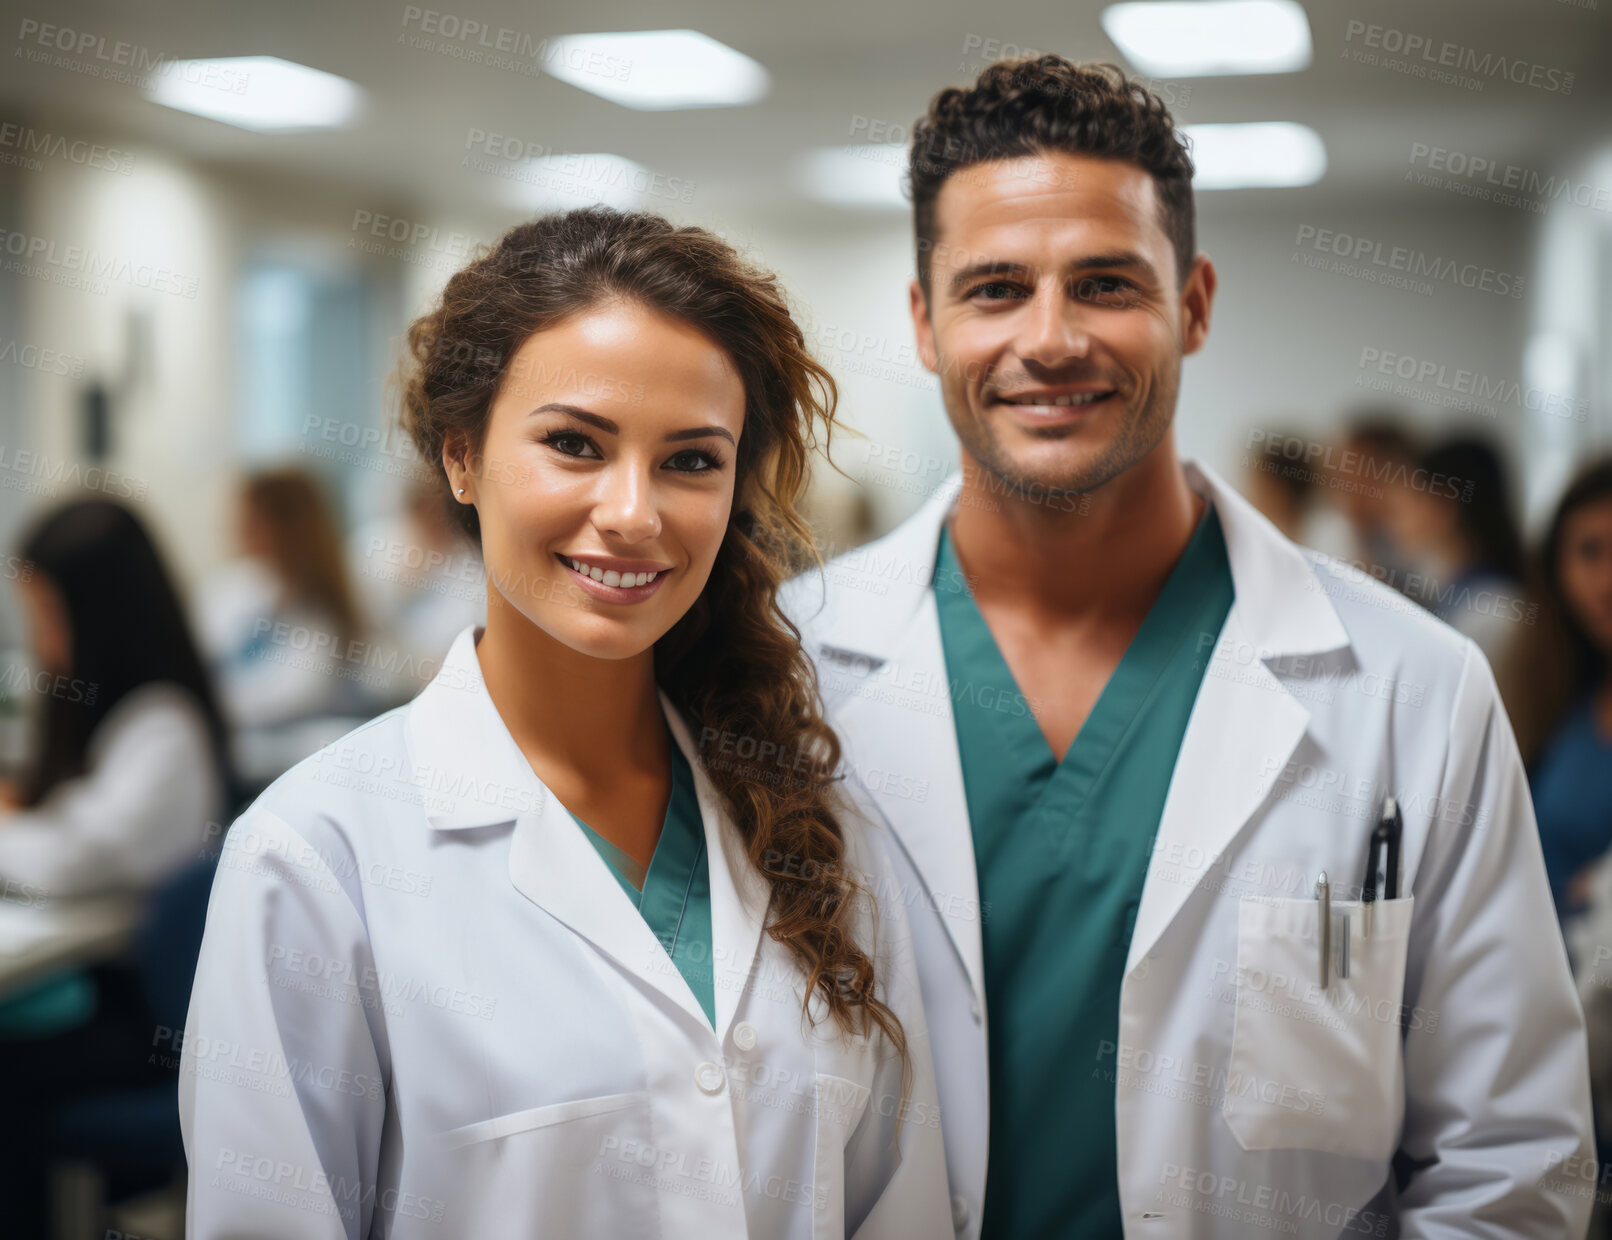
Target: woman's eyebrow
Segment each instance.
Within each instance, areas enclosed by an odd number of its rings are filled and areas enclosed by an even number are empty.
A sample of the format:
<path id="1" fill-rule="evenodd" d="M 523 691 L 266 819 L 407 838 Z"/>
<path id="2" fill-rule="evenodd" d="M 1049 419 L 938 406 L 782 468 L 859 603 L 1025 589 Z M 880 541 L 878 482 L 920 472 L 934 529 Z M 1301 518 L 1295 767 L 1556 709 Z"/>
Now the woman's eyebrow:
<path id="1" fill-rule="evenodd" d="M 616 422 L 578 406 L 557 402 L 550 402 L 531 410 L 528 416 L 546 412 L 556 412 L 565 413 L 608 433 L 618 434 L 620 428 Z"/>
<path id="2" fill-rule="evenodd" d="M 561 402 L 550 402 L 533 409 L 528 416 L 548 412 L 558 412 L 567 414 L 610 434 L 619 434 L 620 428 L 616 422 L 584 408 Z M 736 441 L 731 432 L 721 426 L 712 425 L 669 432 L 663 438 L 663 442 L 670 442 L 712 437 L 721 437 L 736 446 Z"/>
<path id="3" fill-rule="evenodd" d="M 713 425 L 670 432 L 662 438 L 667 442 L 678 441 L 716 436 L 725 439 L 736 446 L 736 442 L 733 435 L 723 427 Z"/>

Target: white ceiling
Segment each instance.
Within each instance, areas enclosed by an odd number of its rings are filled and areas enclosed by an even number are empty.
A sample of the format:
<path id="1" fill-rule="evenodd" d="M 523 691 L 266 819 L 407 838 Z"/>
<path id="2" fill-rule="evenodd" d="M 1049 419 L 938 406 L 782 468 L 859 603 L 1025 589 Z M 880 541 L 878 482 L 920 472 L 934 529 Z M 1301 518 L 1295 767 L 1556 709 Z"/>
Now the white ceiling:
<path id="1" fill-rule="evenodd" d="M 0 120 L 42 117 L 71 121 L 87 138 L 131 136 L 202 162 L 242 165 L 255 173 L 333 181 L 391 201 L 453 216 L 480 215 L 499 188 L 489 177 L 460 167 L 470 129 L 510 134 L 559 151 L 615 153 L 696 184 L 699 196 L 746 208 L 800 209 L 789 171 L 801 150 L 851 141 L 854 116 L 908 126 L 937 88 L 965 80 L 984 63 L 979 46 L 989 39 L 1086 59 L 1119 59 L 1099 26 L 1100 4 L 1014 0 L 982 7 L 976 0 L 817 0 L 813 3 L 628 0 L 608 7 L 568 0 L 534 5 L 488 0 L 423 0 L 458 18 L 512 29 L 532 42 L 566 33 L 688 25 L 755 57 L 773 74 L 773 92 L 761 104 L 743 108 L 658 113 L 627 110 L 547 76 L 496 70 L 408 46 L 404 3 L 275 0 L 254 3 L 175 0 L 131 8 L 98 0 L 4 0 Z M 1612 15 L 1562 0 L 1462 0 L 1461 5 L 1381 0 L 1305 0 L 1315 45 L 1315 63 L 1301 74 L 1183 80 L 1191 89 L 1180 123 L 1282 118 L 1312 125 L 1328 143 L 1330 173 L 1316 188 L 1276 193 L 1326 195 L 1329 203 L 1365 198 L 1386 202 L 1416 192 L 1402 183 L 1413 140 L 1550 172 L 1612 137 Z M 356 128 L 335 133 L 270 136 L 253 134 L 150 104 L 134 88 L 15 56 L 21 19 L 43 20 L 175 58 L 271 54 L 346 76 L 365 88 L 370 107 Z M 1344 55 L 1348 22 L 1375 23 L 1576 74 L 1576 88 L 1566 96 L 1492 78 L 1480 93 L 1351 62 Z"/>

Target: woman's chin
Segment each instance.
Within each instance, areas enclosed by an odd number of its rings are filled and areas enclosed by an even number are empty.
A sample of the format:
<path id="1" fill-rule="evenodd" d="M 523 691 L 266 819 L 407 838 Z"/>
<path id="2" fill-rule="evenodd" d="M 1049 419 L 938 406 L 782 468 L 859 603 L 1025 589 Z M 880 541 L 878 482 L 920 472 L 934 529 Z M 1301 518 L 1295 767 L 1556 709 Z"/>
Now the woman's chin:
<path id="1" fill-rule="evenodd" d="M 647 617 L 631 620 L 595 613 L 587 615 L 565 617 L 560 624 L 543 624 L 551 637 L 577 653 L 600 660 L 617 661 L 633 659 L 653 650 L 655 644 L 669 626 L 647 625 L 643 622 Z"/>

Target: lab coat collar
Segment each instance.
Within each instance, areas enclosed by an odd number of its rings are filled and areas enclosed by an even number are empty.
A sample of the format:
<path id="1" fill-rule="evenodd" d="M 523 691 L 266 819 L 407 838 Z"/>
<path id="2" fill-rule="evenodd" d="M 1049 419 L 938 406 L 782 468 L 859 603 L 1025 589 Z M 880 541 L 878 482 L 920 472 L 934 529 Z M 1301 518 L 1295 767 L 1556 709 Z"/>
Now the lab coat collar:
<path id="1" fill-rule="evenodd" d="M 1159 826 L 1158 845 L 1211 860 L 1218 859 L 1269 793 L 1276 775 L 1307 731 L 1310 713 L 1268 665 L 1272 660 L 1337 651 L 1350 645 L 1346 631 L 1308 558 L 1207 466 L 1184 461 L 1187 483 L 1214 505 L 1221 523 L 1236 595 L 1189 721 Z M 851 661 L 899 664 L 910 684 L 945 684 L 945 662 L 930 582 L 941 528 L 962 490 L 960 473 L 947 479 L 917 514 L 889 535 L 835 563 L 836 605 L 815 621 L 824 666 Z M 924 802 L 876 791 L 874 799 L 931 891 L 949 907 L 979 889 L 952 711 L 919 711 L 881 706 L 878 694 L 853 693 L 838 705 L 830 722 L 844 735 L 852 760 L 909 772 L 920 755 L 933 786 Z M 1127 971 L 1135 969 L 1157 943 L 1208 869 L 1188 881 L 1164 882 L 1151 865 L 1128 954 Z M 977 918 L 949 916 L 945 924 L 973 986 L 976 1003 L 984 1003 L 982 944 Z"/>
<path id="2" fill-rule="evenodd" d="M 1243 636 L 1254 645 L 1260 659 L 1320 654 L 1348 646 L 1348 635 L 1306 556 L 1208 466 L 1189 459 L 1182 464 L 1190 487 L 1214 505 L 1222 524 Z M 850 554 L 835 567 L 837 575 L 851 586 L 847 596 L 858 599 L 870 591 L 886 596 L 881 607 L 837 607 L 822 621 L 821 642 L 833 652 L 846 652 L 878 661 L 889 659 L 904 648 L 913 618 L 928 595 L 941 527 L 954 508 L 962 487 L 962 473 L 954 473 L 942 483 L 915 515 L 890 534 Z"/>
<path id="3" fill-rule="evenodd" d="M 515 823 L 508 862 L 512 884 L 525 896 L 663 994 L 703 1026 L 707 1020 L 692 991 L 568 811 L 540 781 L 505 726 L 485 687 L 475 649 L 480 629 L 470 625 L 457 636 L 436 676 L 406 710 L 405 731 L 413 777 L 422 790 L 428 824 L 437 831 L 450 832 Z M 770 887 L 749 861 L 745 846 L 708 777 L 684 719 L 662 690 L 659 699 L 671 732 L 693 771 L 707 847 L 711 899 L 716 1035 L 722 1040 L 731 1024 L 758 949 L 770 896 Z"/>

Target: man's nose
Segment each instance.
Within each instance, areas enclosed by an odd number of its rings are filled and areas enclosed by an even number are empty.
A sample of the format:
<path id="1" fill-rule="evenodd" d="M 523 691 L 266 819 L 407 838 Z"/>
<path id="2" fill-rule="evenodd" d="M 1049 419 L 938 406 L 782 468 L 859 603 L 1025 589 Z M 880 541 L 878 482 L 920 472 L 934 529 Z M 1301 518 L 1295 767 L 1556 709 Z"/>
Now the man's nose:
<path id="1" fill-rule="evenodd" d="M 1020 359 L 1049 368 L 1056 368 L 1087 357 L 1090 350 L 1090 338 L 1085 321 L 1087 309 L 1074 299 L 1063 296 L 1061 292 L 1049 288 L 1039 290 L 1026 308 L 1017 343 Z"/>

